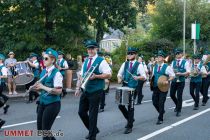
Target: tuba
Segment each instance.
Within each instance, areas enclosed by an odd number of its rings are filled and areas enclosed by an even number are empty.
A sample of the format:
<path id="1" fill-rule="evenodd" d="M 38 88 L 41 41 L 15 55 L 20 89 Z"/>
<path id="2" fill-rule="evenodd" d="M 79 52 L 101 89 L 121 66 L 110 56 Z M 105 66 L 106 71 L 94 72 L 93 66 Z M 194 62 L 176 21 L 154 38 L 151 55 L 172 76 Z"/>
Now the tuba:
<path id="1" fill-rule="evenodd" d="M 85 90 L 85 89 L 90 77 L 91 77 L 96 68 L 97 68 L 98 64 L 94 66 L 91 66 L 87 72 L 85 74 L 81 81 L 81 89 Z"/>

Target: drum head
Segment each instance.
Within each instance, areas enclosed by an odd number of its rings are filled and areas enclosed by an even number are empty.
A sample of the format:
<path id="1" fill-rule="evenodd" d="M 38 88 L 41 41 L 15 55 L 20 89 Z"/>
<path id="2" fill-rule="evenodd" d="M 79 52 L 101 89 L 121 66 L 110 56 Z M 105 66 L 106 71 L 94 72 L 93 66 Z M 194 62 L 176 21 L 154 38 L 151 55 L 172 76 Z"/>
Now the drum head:
<path id="1" fill-rule="evenodd" d="M 124 87 L 118 87 L 115 89 L 119 90 L 128 91 L 134 91 L 135 89 L 134 88 Z"/>
<path id="2" fill-rule="evenodd" d="M 17 75 L 14 79 L 14 81 L 16 85 L 25 85 L 33 81 L 34 77 L 33 74 L 23 74 L 21 75 Z"/>
<path id="3" fill-rule="evenodd" d="M 168 84 L 164 84 L 162 83 L 168 80 L 168 77 L 167 77 L 163 75 L 164 76 L 160 76 L 158 80 L 158 86 L 159 90 L 163 92 L 167 92 L 169 89 L 169 82 Z"/>

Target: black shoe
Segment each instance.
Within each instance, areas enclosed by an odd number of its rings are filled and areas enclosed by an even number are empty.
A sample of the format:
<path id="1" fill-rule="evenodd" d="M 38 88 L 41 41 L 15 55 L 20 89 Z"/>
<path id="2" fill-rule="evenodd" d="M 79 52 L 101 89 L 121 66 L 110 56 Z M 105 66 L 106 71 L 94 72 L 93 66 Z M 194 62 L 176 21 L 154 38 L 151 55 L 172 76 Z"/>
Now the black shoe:
<path id="1" fill-rule="evenodd" d="M 176 109 L 175 107 L 174 112 L 177 112 L 177 108 Z"/>
<path id="2" fill-rule="evenodd" d="M 141 103 L 142 102 L 139 102 L 135 103 L 135 105 L 140 105 Z"/>
<path id="3" fill-rule="evenodd" d="M 8 111 L 8 108 L 11 106 L 7 105 L 2 109 L 4 109 L 4 113 L 5 115 Z"/>
<path id="4" fill-rule="evenodd" d="M 199 108 L 200 107 L 196 106 L 192 109 L 194 110 L 198 110 Z"/>
<path id="5" fill-rule="evenodd" d="M 156 124 L 159 125 L 163 123 L 163 121 L 162 120 L 158 120 Z"/>
<path id="6" fill-rule="evenodd" d="M 125 128 L 129 128 L 129 124 L 127 123 L 125 126 Z M 135 119 L 133 119 L 133 122 L 135 122 Z"/>
<path id="7" fill-rule="evenodd" d="M 181 115 L 181 112 L 177 112 L 176 115 L 178 117 L 182 116 Z"/>
<path id="8" fill-rule="evenodd" d="M 0 120 L 0 130 L 1 128 L 5 123 L 5 121 L 4 120 Z"/>
<path id="9" fill-rule="evenodd" d="M 99 111 L 99 113 L 104 112 L 104 109 L 99 109 L 98 113 Z"/>
<path id="10" fill-rule="evenodd" d="M 132 132 L 132 128 L 126 128 L 126 131 L 125 129 L 124 134 L 128 134 Z"/>
<path id="11" fill-rule="evenodd" d="M 90 135 L 89 134 L 84 138 L 86 139 L 90 139 Z M 98 134 L 100 132 L 98 128 L 96 134 Z"/>
<path id="12" fill-rule="evenodd" d="M 64 97 L 68 94 L 67 93 L 66 91 L 63 91 L 62 97 Z"/>
<path id="13" fill-rule="evenodd" d="M 203 101 L 202 106 L 206 106 L 206 103 L 204 102 Z"/>

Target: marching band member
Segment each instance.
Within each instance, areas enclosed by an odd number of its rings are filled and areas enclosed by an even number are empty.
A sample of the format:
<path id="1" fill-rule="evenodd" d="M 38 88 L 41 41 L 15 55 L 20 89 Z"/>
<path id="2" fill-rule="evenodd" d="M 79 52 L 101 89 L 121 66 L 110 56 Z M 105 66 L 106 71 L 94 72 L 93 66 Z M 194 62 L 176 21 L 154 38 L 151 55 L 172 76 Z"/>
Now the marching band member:
<path id="1" fill-rule="evenodd" d="M 58 55 L 56 51 L 50 48 L 46 50 L 44 57 L 44 64 L 46 68 L 41 72 L 40 77 L 40 78 L 45 77 L 42 81 L 37 83 L 33 86 L 33 90 L 41 92 L 37 109 L 37 129 L 43 131 L 43 133 L 45 133 L 49 134 L 48 136 L 43 136 L 43 140 L 55 140 L 54 136 L 50 136 L 49 137 L 51 128 L 57 116 L 60 111 L 61 105 L 60 101 L 61 99 L 60 95 L 62 91 L 63 83 L 62 84 L 63 78 L 63 77 L 59 71 L 55 66 Z"/>
<path id="2" fill-rule="evenodd" d="M 17 62 L 17 60 L 13 57 L 15 56 L 14 52 L 10 51 L 12 52 L 9 52 L 8 56 L 10 57 L 6 59 L 4 63 L 8 70 L 8 85 L 9 95 L 15 94 L 19 94 L 16 92 L 16 86 L 13 80 L 13 74 L 14 70 L 13 68 Z"/>
<path id="3" fill-rule="evenodd" d="M 172 81 L 170 91 L 170 96 L 174 103 L 175 103 L 176 107 L 174 111 L 176 112 L 176 116 L 179 117 L 181 115 L 182 103 L 182 98 L 183 92 L 185 85 L 185 79 L 190 73 L 190 68 L 189 64 L 186 60 L 182 58 L 183 56 L 183 51 L 180 49 L 176 49 L 175 52 L 176 58 L 172 63 L 171 65 L 174 71 L 176 76 L 174 80 Z"/>
<path id="4" fill-rule="evenodd" d="M 68 70 L 69 67 L 67 62 L 64 58 L 64 53 L 62 51 L 58 51 L 58 59 L 57 64 L 58 68 L 60 71 L 63 77 L 65 77 L 65 70 Z M 62 88 L 64 89 L 62 89 L 63 97 L 65 97 L 66 93 L 67 95 L 66 89 Z"/>
<path id="5" fill-rule="evenodd" d="M 190 94 L 195 102 L 193 110 L 198 110 L 199 108 L 199 94 L 202 84 L 201 86 L 202 82 L 202 74 L 207 74 L 207 72 L 205 68 L 201 62 L 201 56 L 198 54 L 194 54 L 193 57 L 194 63 L 192 65 L 191 72 L 190 77 L 191 75 L 190 86 Z"/>
<path id="6" fill-rule="evenodd" d="M 200 91 L 203 96 L 202 105 L 203 106 L 205 106 L 209 98 L 208 95 L 208 90 L 210 83 L 210 60 L 208 60 L 209 58 L 207 57 L 210 57 L 210 55 L 208 51 L 205 51 L 204 56 L 205 54 L 205 58 L 203 55 L 204 60 L 203 58 L 203 64 L 206 69 L 207 73 L 206 76 L 205 74 L 203 78 L 202 76 L 202 84 L 201 89 Z"/>
<path id="7" fill-rule="evenodd" d="M 32 72 L 33 70 L 34 77 L 33 81 L 28 84 L 26 84 L 26 89 L 28 90 L 30 86 L 35 84 L 35 82 L 39 79 L 40 67 L 39 63 L 37 59 L 38 55 L 35 53 L 31 53 L 29 57 L 30 60 L 27 61 L 30 66 L 32 67 Z M 29 99 L 27 103 L 31 103 L 39 97 L 39 94 L 37 92 L 33 91 L 29 91 Z"/>
<path id="8" fill-rule="evenodd" d="M 0 97 L 2 97 L 3 101 L 3 103 L 1 100 L 0 105 L 1 108 L 3 105 L 4 113 L 5 114 L 6 114 L 8 110 L 9 107 L 10 106 L 5 103 L 7 102 L 9 98 L 5 95 L 4 96 L 3 91 L 6 85 L 5 84 L 5 80 L 7 77 L 7 69 L 4 64 L 4 62 L 5 58 L 3 54 L 0 54 Z"/>
<path id="9" fill-rule="evenodd" d="M 164 106 L 166 99 L 168 91 L 166 92 L 164 92 L 160 91 L 160 90 L 157 85 L 158 85 L 158 80 L 160 76 L 164 75 L 169 76 L 169 78 L 167 82 L 166 80 L 164 84 L 169 84 L 169 82 L 173 80 L 175 76 L 175 75 L 171 67 L 164 63 L 164 59 L 166 56 L 166 54 L 161 50 L 159 50 L 157 56 L 157 63 L 154 67 L 153 71 L 154 81 L 154 86 L 152 98 L 153 104 L 156 109 L 157 110 L 159 114 L 157 123 L 155 124 L 159 125 L 163 123 L 163 116 L 165 112 L 164 107 Z"/>
<path id="10" fill-rule="evenodd" d="M 140 65 L 136 60 L 137 53 L 137 49 L 135 48 L 129 47 L 127 53 L 127 57 L 128 61 L 127 61 L 122 64 L 117 76 L 118 78 L 118 83 L 122 83 L 123 81 L 123 86 L 124 86 L 136 89 L 138 85 L 138 80 L 145 80 L 146 78 L 146 74 L 144 70 L 143 65 Z M 133 102 L 130 100 L 129 102 L 128 109 L 123 105 L 119 105 L 119 108 L 122 113 L 127 121 L 126 130 L 125 128 L 124 134 L 128 134 L 132 132 L 133 125 L 134 119 L 134 102 Z M 127 72 L 128 70 L 129 72 Z M 128 73 L 130 72 L 130 74 Z M 131 75 L 132 74 L 134 75 Z"/>
<path id="11" fill-rule="evenodd" d="M 142 104 L 141 103 L 144 96 L 142 92 L 143 86 L 146 80 L 147 79 L 143 80 L 139 80 L 138 82 L 137 91 L 136 93 L 137 93 L 134 98 L 135 100 L 136 98 L 136 96 L 138 96 L 136 105 Z M 146 74 L 147 77 L 148 75 L 148 71 L 147 66 L 143 60 L 143 56 L 141 55 L 139 55 L 138 61 L 140 64 L 141 65 L 142 65 Z"/>
<path id="12" fill-rule="evenodd" d="M 95 67 L 95 69 L 92 75 L 88 80 L 87 85 L 86 83 L 85 89 L 82 89 L 82 94 L 80 98 L 79 108 L 79 112 L 78 113 L 81 119 L 85 126 L 89 131 L 89 133 L 86 137 L 86 139 L 93 140 L 97 139 L 96 138 L 96 134 L 100 132 L 99 131 L 97 127 L 97 121 L 99 105 L 101 94 L 105 85 L 104 79 L 112 78 L 111 77 L 111 69 L 105 60 L 97 55 L 97 51 L 98 45 L 95 41 L 91 40 L 87 40 L 85 43 L 89 57 L 84 61 L 81 71 L 81 75 L 82 77 L 80 79 L 85 76 L 87 71 L 92 69 L 90 68 Z M 75 96 L 79 96 L 80 94 L 80 85 L 77 85 Z M 88 112 L 89 110 L 89 114 L 88 116 Z"/>
<path id="13" fill-rule="evenodd" d="M 100 102 L 99 107 L 99 113 L 104 112 L 105 102 L 105 91 L 104 88 L 101 94 Z M 104 53 L 100 51 L 99 50 L 97 54 L 99 54 L 97 55 L 103 58 L 104 60 Z"/>
<path id="14" fill-rule="evenodd" d="M 7 69 L 4 65 L 5 56 L 2 54 L 0 54 L 0 97 L 4 98 L 3 99 L 3 100 L 4 101 L 0 100 L 0 109 L 2 106 L 4 110 L 4 114 L 6 114 L 8 110 L 9 106 L 9 105 L 6 104 L 6 103 L 8 99 L 8 98 L 7 96 L 3 94 L 3 90 L 5 86 L 5 81 L 3 80 L 7 78 Z M 5 123 L 5 121 L 1 119 L 0 120 L 0 130 L 1 128 Z"/>

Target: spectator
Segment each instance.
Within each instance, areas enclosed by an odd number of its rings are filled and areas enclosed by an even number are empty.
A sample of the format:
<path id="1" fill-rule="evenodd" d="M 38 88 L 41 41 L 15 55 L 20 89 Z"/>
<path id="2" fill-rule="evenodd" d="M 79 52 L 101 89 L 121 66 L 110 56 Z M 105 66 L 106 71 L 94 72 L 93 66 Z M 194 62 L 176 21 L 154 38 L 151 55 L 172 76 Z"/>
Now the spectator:
<path id="1" fill-rule="evenodd" d="M 7 67 L 8 71 L 8 85 L 9 95 L 16 94 L 17 94 L 16 90 L 16 86 L 13 80 L 14 68 L 14 67 L 17 62 L 18 61 L 14 58 L 15 56 L 14 52 L 10 51 L 12 52 L 9 52 L 8 56 L 10 57 L 6 59 L 5 62 L 5 66 Z"/>

